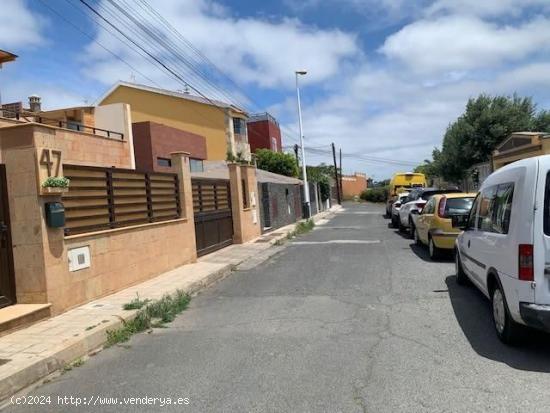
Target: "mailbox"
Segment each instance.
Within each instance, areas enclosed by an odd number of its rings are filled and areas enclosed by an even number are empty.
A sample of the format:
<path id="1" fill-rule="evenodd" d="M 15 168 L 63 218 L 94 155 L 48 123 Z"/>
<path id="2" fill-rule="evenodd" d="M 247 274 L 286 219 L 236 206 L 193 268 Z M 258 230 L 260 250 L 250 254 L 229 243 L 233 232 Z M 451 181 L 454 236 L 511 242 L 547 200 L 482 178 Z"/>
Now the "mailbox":
<path id="1" fill-rule="evenodd" d="M 64 227 L 65 223 L 65 212 L 64 205 L 60 202 L 45 202 L 46 221 L 48 226 L 53 228 L 57 228 Z"/>

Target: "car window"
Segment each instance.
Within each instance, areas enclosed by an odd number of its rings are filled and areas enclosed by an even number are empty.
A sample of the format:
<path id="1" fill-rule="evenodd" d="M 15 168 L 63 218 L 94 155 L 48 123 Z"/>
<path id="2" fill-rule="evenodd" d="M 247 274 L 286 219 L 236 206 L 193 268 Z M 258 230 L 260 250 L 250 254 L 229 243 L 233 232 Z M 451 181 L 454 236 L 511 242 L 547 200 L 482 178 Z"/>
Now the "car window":
<path id="1" fill-rule="evenodd" d="M 445 207 L 445 216 L 460 215 L 468 215 L 472 207 L 474 200 L 473 196 L 466 198 L 451 198 L 447 199 Z"/>
<path id="2" fill-rule="evenodd" d="M 476 225 L 477 217 L 477 213 L 481 199 L 481 194 L 478 194 L 475 199 L 471 209 L 470 212 L 468 222 L 468 227 L 473 229 L 478 227 Z"/>
<path id="3" fill-rule="evenodd" d="M 498 185 L 496 193 L 493 221 L 492 230 L 494 232 L 503 234 L 507 234 L 509 229 L 513 197 L 514 187 L 514 183 L 507 183 Z"/>
<path id="4" fill-rule="evenodd" d="M 493 186 L 483 190 L 481 194 L 480 206 L 477 217 L 477 228 L 483 231 L 491 232 L 493 223 L 492 223 L 494 211 L 495 203 L 496 196 L 497 186 Z"/>
<path id="5" fill-rule="evenodd" d="M 433 198 L 429 200 L 422 211 L 422 214 L 433 214 L 435 210 L 435 199 Z"/>

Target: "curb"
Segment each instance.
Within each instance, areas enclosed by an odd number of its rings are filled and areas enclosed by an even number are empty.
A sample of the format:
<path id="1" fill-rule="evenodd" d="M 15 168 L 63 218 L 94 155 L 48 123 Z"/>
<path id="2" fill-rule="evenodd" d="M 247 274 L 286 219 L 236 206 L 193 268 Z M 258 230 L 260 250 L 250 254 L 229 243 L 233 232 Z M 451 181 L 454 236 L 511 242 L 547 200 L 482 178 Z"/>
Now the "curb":
<path id="1" fill-rule="evenodd" d="M 6 402 L 9 397 L 37 383 L 41 380 L 54 373 L 61 370 L 70 363 L 79 358 L 87 355 L 103 347 L 107 340 L 107 331 L 116 329 L 122 326 L 124 322 L 133 320 L 139 310 L 126 310 L 127 315 L 119 320 L 111 320 L 107 323 L 102 324 L 92 331 L 88 332 L 73 343 L 60 349 L 52 355 L 37 361 L 5 378 L 0 381 L 0 401 Z M 192 296 L 196 295 L 202 290 L 223 279 L 232 272 L 232 265 L 228 264 L 223 267 L 211 273 L 204 278 L 191 284 L 185 291 Z"/>

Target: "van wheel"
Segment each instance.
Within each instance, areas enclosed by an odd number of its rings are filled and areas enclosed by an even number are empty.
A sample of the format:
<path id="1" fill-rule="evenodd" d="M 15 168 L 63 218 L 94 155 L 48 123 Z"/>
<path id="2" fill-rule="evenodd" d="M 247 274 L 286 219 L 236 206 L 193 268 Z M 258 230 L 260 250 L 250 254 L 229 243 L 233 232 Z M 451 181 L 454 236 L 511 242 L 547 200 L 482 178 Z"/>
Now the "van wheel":
<path id="1" fill-rule="evenodd" d="M 519 343 L 521 334 L 521 326 L 512 319 L 509 312 L 504 294 L 500 285 L 498 283 L 497 285 L 492 293 L 491 298 L 494 325 L 497 336 L 500 340 L 502 342 L 509 345 L 515 345 Z"/>
<path id="2" fill-rule="evenodd" d="M 429 255 L 432 260 L 436 260 L 440 258 L 441 255 L 441 251 L 435 244 L 432 237 L 429 237 L 428 243 Z"/>
<path id="3" fill-rule="evenodd" d="M 465 285 L 469 282 L 467 276 L 464 271 L 460 257 L 458 250 L 456 250 L 455 253 L 455 268 L 456 280 L 457 284 L 461 285 Z"/>

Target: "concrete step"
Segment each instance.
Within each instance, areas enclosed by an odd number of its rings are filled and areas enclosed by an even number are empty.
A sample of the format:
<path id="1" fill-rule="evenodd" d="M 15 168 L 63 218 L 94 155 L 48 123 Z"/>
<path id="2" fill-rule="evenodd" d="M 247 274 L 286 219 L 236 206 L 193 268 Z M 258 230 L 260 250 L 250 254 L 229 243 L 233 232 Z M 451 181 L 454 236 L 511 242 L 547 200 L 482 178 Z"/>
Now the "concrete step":
<path id="1" fill-rule="evenodd" d="M 17 329 L 28 326 L 43 319 L 51 316 L 50 309 L 52 303 L 47 303 L 43 304 L 17 304 L 5 307 L 0 309 L 0 336 L 12 332 Z"/>

